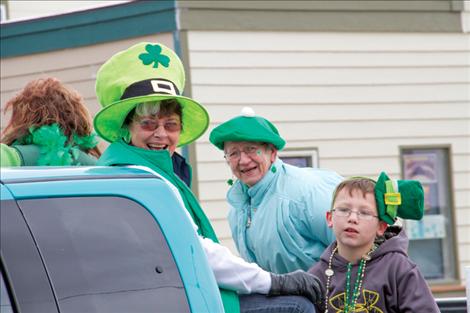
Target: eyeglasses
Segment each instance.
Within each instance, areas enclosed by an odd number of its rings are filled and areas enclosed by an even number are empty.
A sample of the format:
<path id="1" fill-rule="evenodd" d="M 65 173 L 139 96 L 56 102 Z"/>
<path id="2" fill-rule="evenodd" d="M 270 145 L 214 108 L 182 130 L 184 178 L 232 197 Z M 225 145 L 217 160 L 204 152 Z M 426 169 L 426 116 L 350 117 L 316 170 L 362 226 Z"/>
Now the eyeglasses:
<path id="1" fill-rule="evenodd" d="M 331 210 L 336 216 L 343 217 L 349 217 L 352 213 L 356 213 L 358 218 L 358 219 L 365 220 L 371 220 L 374 218 L 378 218 L 378 216 L 376 215 L 371 214 L 370 212 L 364 211 L 354 211 L 348 208 L 336 208 Z"/>
<path id="2" fill-rule="evenodd" d="M 139 125 L 143 130 L 148 131 L 154 131 L 160 127 L 160 125 L 156 120 L 150 119 L 143 119 L 139 121 L 138 120 Z M 181 123 L 177 121 L 170 120 L 163 123 L 163 125 L 164 129 L 168 132 L 173 132 L 180 131 L 181 129 Z"/>
<path id="3" fill-rule="evenodd" d="M 251 145 L 243 147 L 241 150 L 235 150 L 227 152 L 224 156 L 226 160 L 231 161 L 229 162 L 234 162 L 239 160 L 242 152 L 246 154 L 247 156 L 252 157 L 256 156 L 261 154 L 261 147 L 258 145 Z"/>

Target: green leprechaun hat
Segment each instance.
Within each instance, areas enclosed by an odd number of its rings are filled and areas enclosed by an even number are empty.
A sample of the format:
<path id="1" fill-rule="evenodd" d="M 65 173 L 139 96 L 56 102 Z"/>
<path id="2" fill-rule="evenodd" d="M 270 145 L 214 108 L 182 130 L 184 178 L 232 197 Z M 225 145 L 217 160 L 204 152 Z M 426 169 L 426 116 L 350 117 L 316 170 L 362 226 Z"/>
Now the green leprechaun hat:
<path id="1" fill-rule="evenodd" d="M 123 124 L 128 114 L 140 103 L 152 101 L 159 101 L 169 99 L 175 99 L 182 106 L 182 120 L 183 128 L 179 139 L 178 146 L 189 144 L 201 136 L 206 130 L 209 124 L 209 115 L 203 106 L 192 99 L 181 96 L 185 83 L 185 74 L 183 64 L 174 51 L 159 43 L 142 42 L 112 56 L 109 60 L 102 65 L 97 74 L 96 83 L 96 94 L 102 108 L 94 118 L 94 126 L 96 131 L 101 137 L 110 142 L 118 140 L 126 134 L 127 130 Z"/>
<path id="2" fill-rule="evenodd" d="M 375 188 L 375 194 L 379 218 L 387 223 L 391 225 L 394 224 L 396 217 L 407 219 L 419 220 L 423 217 L 424 211 L 424 192 L 421 183 L 415 180 L 391 180 L 383 171 L 377 180 Z"/>
<path id="3" fill-rule="evenodd" d="M 242 109 L 241 115 L 235 117 L 223 123 L 216 127 L 211 131 L 209 141 L 222 151 L 224 148 L 224 143 L 228 141 L 245 141 L 271 143 L 280 151 L 285 145 L 285 140 L 280 136 L 276 127 L 268 120 L 260 116 L 256 116 L 253 110 L 249 106 Z"/>

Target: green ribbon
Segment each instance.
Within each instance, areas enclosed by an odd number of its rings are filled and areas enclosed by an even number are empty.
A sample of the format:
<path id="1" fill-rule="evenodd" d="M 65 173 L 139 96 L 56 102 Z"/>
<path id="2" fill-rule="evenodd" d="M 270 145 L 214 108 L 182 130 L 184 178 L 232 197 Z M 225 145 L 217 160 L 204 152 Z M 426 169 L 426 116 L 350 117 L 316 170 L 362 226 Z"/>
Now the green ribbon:
<path id="1" fill-rule="evenodd" d="M 384 196 L 384 200 L 386 207 L 386 214 L 392 218 L 394 220 L 397 215 L 398 206 L 401 205 L 401 194 L 395 191 L 392 180 L 389 180 L 385 182 L 386 192 Z"/>

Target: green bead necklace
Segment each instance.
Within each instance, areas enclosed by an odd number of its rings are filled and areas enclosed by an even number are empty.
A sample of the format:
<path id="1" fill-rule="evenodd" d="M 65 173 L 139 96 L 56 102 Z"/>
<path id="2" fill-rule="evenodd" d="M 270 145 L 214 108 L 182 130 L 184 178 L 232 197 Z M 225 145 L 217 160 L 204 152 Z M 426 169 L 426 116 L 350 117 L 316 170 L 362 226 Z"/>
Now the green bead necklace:
<path id="1" fill-rule="evenodd" d="M 361 289 L 365 271 L 365 266 L 367 261 L 363 257 L 359 264 L 359 266 L 353 292 L 351 298 L 350 293 L 350 283 L 351 277 L 352 263 L 349 262 L 347 265 L 346 282 L 345 299 L 344 313 L 353 312 L 355 311 L 355 306 L 360 293 L 360 289 Z"/>
<path id="2" fill-rule="evenodd" d="M 352 263 L 349 262 L 347 265 L 346 282 L 345 300 L 344 309 L 343 313 L 355 312 L 356 303 L 361 291 L 362 286 L 366 267 L 366 263 L 371 259 L 370 254 L 377 249 L 377 245 L 374 244 L 370 251 L 365 255 L 361 259 L 359 266 L 353 291 L 352 296 L 350 296 L 350 284 L 352 267 Z M 337 245 L 333 250 L 330 256 L 329 261 L 328 267 L 325 271 L 325 275 L 327 276 L 326 288 L 325 307 L 325 313 L 328 313 L 328 309 L 329 293 L 330 283 L 331 279 L 334 274 L 332 267 L 332 262 L 334 254 L 337 252 L 338 248 Z"/>

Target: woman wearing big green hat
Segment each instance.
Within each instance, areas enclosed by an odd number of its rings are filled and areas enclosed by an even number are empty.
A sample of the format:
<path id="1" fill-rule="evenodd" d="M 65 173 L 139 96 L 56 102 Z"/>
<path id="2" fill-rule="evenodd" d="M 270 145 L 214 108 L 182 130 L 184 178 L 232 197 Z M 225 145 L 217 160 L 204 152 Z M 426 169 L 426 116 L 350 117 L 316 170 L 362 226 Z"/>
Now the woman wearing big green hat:
<path id="1" fill-rule="evenodd" d="M 225 312 L 268 312 L 270 308 L 284 312 L 315 312 L 311 302 L 321 301 L 323 294 L 323 288 L 318 282 L 318 278 L 303 271 L 299 271 L 283 275 L 269 273 L 253 263 L 249 263 L 234 255 L 226 248 L 219 244 L 215 233 L 208 219 L 190 188 L 191 172 L 190 167 L 175 149 L 195 141 L 205 132 L 209 123 L 209 117 L 204 107 L 192 99 L 181 96 L 185 80 L 185 75 L 182 63 L 174 52 L 162 44 L 142 42 L 112 56 L 100 69 L 97 74 L 96 89 L 97 96 L 102 108 L 95 117 L 94 123 L 97 133 L 111 144 L 98 161 L 98 165 L 134 165 L 147 166 L 176 187 L 192 220 L 220 288 Z"/>
<path id="2" fill-rule="evenodd" d="M 274 125 L 264 117 L 256 116 L 252 108 L 244 108 L 241 114 L 214 128 L 210 135 L 210 141 L 218 148 L 224 151 L 226 162 L 237 179 L 227 193 L 227 200 L 231 207 L 228 218 L 234 240 L 240 254 L 245 260 L 256 263 L 266 270 L 280 274 L 290 272 L 297 269 L 307 270 L 318 260 L 325 249 L 334 239 L 334 234 L 327 225 L 325 216 L 331 205 L 332 194 L 336 186 L 342 181 L 342 177 L 335 172 L 329 170 L 297 167 L 284 163 L 276 154 L 285 147 L 285 142 Z"/>

